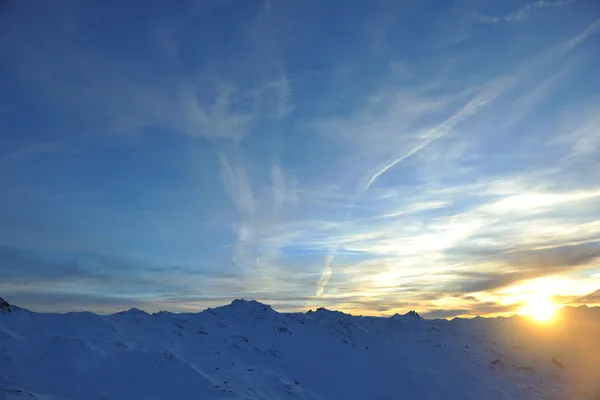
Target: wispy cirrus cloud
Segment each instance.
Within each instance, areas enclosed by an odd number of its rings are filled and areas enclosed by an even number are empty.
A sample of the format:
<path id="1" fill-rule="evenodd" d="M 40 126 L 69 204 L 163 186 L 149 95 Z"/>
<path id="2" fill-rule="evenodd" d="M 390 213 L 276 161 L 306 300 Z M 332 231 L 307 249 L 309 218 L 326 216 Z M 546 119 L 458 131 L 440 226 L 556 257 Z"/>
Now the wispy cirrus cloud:
<path id="1" fill-rule="evenodd" d="M 548 27 L 538 23 L 538 9 L 570 5 L 573 1 L 532 3 L 515 12 L 478 22 L 528 21 L 518 31 L 473 21 L 473 3 L 458 1 L 434 15 L 426 5 L 410 7 L 364 3 L 352 7 L 309 4 L 210 2 L 178 10 L 160 7 L 134 22 L 111 18 L 125 11 L 97 4 L 98 12 L 83 12 L 77 4 L 61 9 L 15 5 L 0 31 L 0 57 L 10 79 L 0 81 L 14 99 L 1 121 L 14 121 L 2 131 L 28 133 L 22 141 L 12 138 L 0 161 L 0 179 L 9 190 L 0 199 L 0 290 L 39 305 L 43 294 L 59 308 L 70 309 L 69 302 L 80 301 L 94 309 L 121 307 L 128 297 L 139 308 L 192 310 L 239 297 L 258 298 L 286 311 L 324 306 L 360 313 L 388 314 L 414 309 L 439 317 L 515 312 L 535 292 L 575 299 L 597 291 L 597 246 L 600 241 L 597 167 L 597 90 L 595 46 L 600 23 L 592 10 Z M 585 10 L 585 0 L 567 8 Z M 100 34 L 90 27 L 111 26 Z M 6 269 L 1 259 L 15 261 Z"/>
<path id="2" fill-rule="evenodd" d="M 391 130 L 387 126 L 393 126 L 397 116 L 393 114 L 386 118 L 385 114 L 377 113 L 372 115 L 372 120 L 366 119 L 366 123 L 352 128 L 358 132 L 369 132 L 370 136 L 388 136 L 389 141 L 377 142 L 378 146 L 384 143 L 385 149 L 389 147 L 390 142 L 398 141 L 400 148 L 407 148 L 400 155 L 383 162 L 363 176 L 357 186 L 354 194 L 350 199 L 349 207 L 352 207 L 357 198 L 361 196 L 374 184 L 377 179 L 394 167 L 420 152 L 436 141 L 442 138 L 454 130 L 456 126 L 474 116 L 484 108 L 489 106 L 494 100 L 510 90 L 521 81 L 532 74 L 537 67 L 574 49 L 570 46 L 564 47 L 554 46 L 558 51 L 544 51 L 532 57 L 509 73 L 505 73 L 487 83 L 472 96 L 466 103 L 450 116 L 434 127 L 423 131 L 423 129 Z M 525 209 L 529 206 L 528 212 L 532 212 L 531 207 L 537 206 L 552 205 L 556 202 L 561 202 L 561 196 L 542 195 L 536 198 L 531 195 L 522 195 L 511 198 L 506 198 L 499 202 L 484 206 L 492 211 L 511 201 L 516 204 L 509 205 L 510 211 L 514 211 L 515 205 L 521 205 Z M 332 264 L 338 248 L 334 247 L 333 251 L 325 260 L 322 273 L 317 283 L 316 295 L 321 295 L 332 276 Z M 454 236 L 462 239 L 463 235 L 470 236 L 483 227 L 485 218 L 472 218 L 470 224 L 459 227 L 453 234 L 461 232 L 460 236 Z M 586 198 L 596 196 L 595 191 L 590 193 L 571 194 L 570 196 Z M 416 139 L 415 147 L 405 147 L 405 143 Z M 409 126 L 405 118 L 401 127 Z M 384 240 L 380 239 L 377 246 L 381 247 Z M 589 26 L 584 30 L 584 34 L 590 30 Z M 571 43 L 573 39 L 569 39 L 566 43 Z M 429 100 L 428 104 L 437 104 Z M 384 128 L 377 132 L 378 127 Z M 360 118 L 365 118 L 363 112 Z M 373 96 L 378 99 L 382 96 Z"/>
<path id="3" fill-rule="evenodd" d="M 180 36 L 182 32 L 206 18 L 210 18 L 210 13 L 227 5 L 207 3 L 186 15 L 171 14 L 149 17 L 152 23 L 136 33 L 116 24 L 114 34 L 126 36 L 128 41 L 112 45 L 118 52 L 102 46 L 85 46 L 77 37 L 98 38 L 99 33 L 86 25 L 88 19 L 78 6 L 69 8 L 62 13 L 51 7 L 42 7 L 47 17 L 41 20 L 37 11 L 24 4 L 15 4 L 7 9 L 11 18 L 3 27 L 3 34 L 16 39 L 1 42 L 3 59 L 7 68 L 29 87 L 44 106 L 52 108 L 54 113 L 72 119 L 67 129 L 77 128 L 86 138 L 108 134 L 135 135 L 146 129 L 161 129 L 184 135 L 239 139 L 248 133 L 253 123 L 262 118 L 281 117 L 287 114 L 291 108 L 289 101 L 291 86 L 283 70 L 274 68 L 266 74 L 264 67 L 252 65 L 253 70 L 243 72 L 255 76 L 252 82 L 238 80 L 236 68 L 219 71 L 219 55 L 205 43 L 199 41 L 197 50 L 190 54 Z M 149 64 L 145 59 L 137 56 L 138 46 L 144 48 L 155 61 Z M 39 26 L 35 34 L 24 28 L 24 21 L 36 20 Z M 261 33 L 255 30 L 252 34 L 258 40 Z M 200 56 L 208 57 L 208 62 L 197 60 Z M 70 139 L 63 135 L 62 140 Z"/>
<path id="4" fill-rule="evenodd" d="M 475 14 L 476 21 L 483 23 L 511 22 L 523 19 L 534 10 L 544 8 L 551 8 L 568 6 L 577 0 L 552 1 L 540 0 L 528 4 L 516 11 L 502 16 L 489 16 L 481 14 Z"/>

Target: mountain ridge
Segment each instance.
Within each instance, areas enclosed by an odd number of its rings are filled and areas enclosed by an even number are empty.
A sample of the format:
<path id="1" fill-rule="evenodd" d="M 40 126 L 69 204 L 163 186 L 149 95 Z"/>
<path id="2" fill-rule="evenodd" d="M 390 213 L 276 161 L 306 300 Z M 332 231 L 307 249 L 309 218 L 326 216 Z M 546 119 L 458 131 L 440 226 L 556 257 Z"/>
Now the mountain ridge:
<path id="1" fill-rule="evenodd" d="M 193 313 L 148 313 L 135 309 L 106 316 L 87 312 L 64 313 L 7 312 L 0 316 L 0 399 L 12 399 L 25 394 L 40 400 L 99 398 L 114 400 L 138 398 L 266 399 L 283 398 L 340 400 L 412 398 L 445 399 L 517 398 L 522 399 L 593 399 L 597 390 L 600 395 L 600 364 L 594 355 L 600 354 L 600 314 L 597 308 L 579 308 L 565 311 L 567 317 L 552 326 L 537 325 L 525 318 L 423 319 L 416 312 L 390 317 L 356 316 L 322 308 L 304 313 L 280 313 L 259 301 L 237 300 L 227 305 Z"/>
<path id="2" fill-rule="evenodd" d="M 0 297 L 0 310 L 20 310 L 32 313 L 47 314 L 91 313 L 99 316 L 132 314 L 156 316 L 157 315 L 183 315 L 196 314 L 218 310 L 239 310 L 243 307 L 250 308 L 254 311 L 274 312 L 280 314 L 298 314 L 327 313 L 338 314 L 346 316 L 357 317 L 388 318 L 392 319 L 411 318 L 418 320 L 461 319 L 492 318 L 499 318 L 522 317 L 517 314 L 505 316 L 483 316 L 479 315 L 464 317 L 437 317 L 431 318 L 421 316 L 416 310 L 410 310 L 404 314 L 396 313 L 390 316 L 370 315 L 357 315 L 337 310 L 333 310 L 323 307 L 319 307 L 315 310 L 310 309 L 304 312 L 294 312 L 278 311 L 274 309 L 270 305 L 254 299 L 235 298 L 229 304 L 213 307 L 208 307 L 202 310 L 194 311 L 175 312 L 167 310 L 162 310 L 155 312 L 151 312 L 135 307 L 120 311 L 107 314 L 101 314 L 84 310 L 80 311 L 56 312 L 37 312 L 14 305 Z M 600 313 L 600 306 L 578 305 L 580 306 L 566 306 L 562 307 L 557 311 L 560 313 L 575 313 L 582 310 L 589 310 Z"/>

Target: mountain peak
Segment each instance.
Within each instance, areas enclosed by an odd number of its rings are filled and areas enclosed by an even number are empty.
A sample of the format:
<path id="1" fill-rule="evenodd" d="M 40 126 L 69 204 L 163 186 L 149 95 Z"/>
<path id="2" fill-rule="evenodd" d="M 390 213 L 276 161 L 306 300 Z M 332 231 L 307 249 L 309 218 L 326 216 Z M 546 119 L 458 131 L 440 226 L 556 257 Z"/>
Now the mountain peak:
<path id="1" fill-rule="evenodd" d="M 144 311 L 134 307 L 128 310 L 119 312 L 116 314 L 122 315 L 126 315 L 124 314 L 131 315 L 149 315 L 148 313 Z"/>
<path id="2" fill-rule="evenodd" d="M 25 310 L 21 308 L 11 304 L 0 297 L 0 314 L 5 313 L 10 313 L 19 310 Z"/>
<path id="3" fill-rule="evenodd" d="M 423 318 L 414 310 L 410 310 L 410 311 L 403 315 L 397 313 L 393 315 L 390 319 L 395 320 L 422 320 Z"/>
<path id="4" fill-rule="evenodd" d="M 0 312 L 9 312 L 13 311 L 11 309 L 12 306 L 2 298 L 0 296 Z"/>
<path id="5" fill-rule="evenodd" d="M 260 318 L 263 318 L 267 316 L 277 314 L 270 306 L 255 300 L 236 299 L 229 303 L 231 304 L 206 310 L 212 313 L 224 313 L 224 315 L 236 316 L 238 318 L 243 318 L 250 315 Z"/>
<path id="6" fill-rule="evenodd" d="M 153 316 L 169 316 L 173 315 L 173 313 L 165 310 L 163 310 L 156 312 L 152 313 Z"/>
<path id="7" fill-rule="evenodd" d="M 403 316 L 408 317 L 416 319 L 423 319 L 415 310 L 411 310 Z"/>
<path id="8" fill-rule="evenodd" d="M 230 303 L 229 307 L 250 309 L 258 311 L 261 310 L 265 311 L 268 310 L 272 310 L 271 306 L 267 305 L 256 300 L 246 300 L 242 298 L 240 299 L 235 299 Z"/>
<path id="9" fill-rule="evenodd" d="M 341 311 L 337 311 L 331 310 L 328 309 L 323 307 L 318 307 L 314 313 L 312 310 L 306 313 L 310 315 L 310 314 L 316 314 L 318 316 L 327 316 L 344 317 L 348 317 L 348 314 L 345 313 Z"/>

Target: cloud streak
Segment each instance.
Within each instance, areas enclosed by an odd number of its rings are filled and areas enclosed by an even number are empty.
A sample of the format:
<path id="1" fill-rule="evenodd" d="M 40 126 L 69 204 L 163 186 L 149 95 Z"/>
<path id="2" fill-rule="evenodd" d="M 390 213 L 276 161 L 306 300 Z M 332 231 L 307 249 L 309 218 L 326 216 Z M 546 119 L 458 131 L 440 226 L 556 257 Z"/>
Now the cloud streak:
<path id="1" fill-rule="evenodd" d="M 0 183 L 0 291 L 26 307 L 42 307 L 44 298 L 66 311 L 78 300 L 95 310 L 125 307 L 125 301 L 145 309 L 193 310 L 241 296 L 269 302 L 281 310 L 302 310 L 323 306 L 359 313 L 387 315 L 412 309 L 437 317 L 514 312 L 536 294 L 553 295 L 565 303 L 592 300 L 600 284 L 597 262 L 600 239 L 598 163 L 598 60 L 594 51 L 600 24 L 594 9 L 573 5 L 572 19 L 538 11 L 569 5 L 571 1 L 538 1 L 507 15 L 484 17 L 488 23 L 528 21 L 515 30 L 462 18 L 475 12 L 470 2 L 445 2 L 434 16 L 421 2 L 400 15 L 375 2 L 327 7 L 301 2 L 287 4 L 211 2 L 195 7 L 135 9 L 145 17 L 133 20 L 113 18 L 126 10 L 108 4 L 70 5 L 60 8 L 13 3 L 0 28 L 0 60 L 5 67 L 0 82 L 9 99 L 0 119 L 0 128 L 13 136 L 0 138 Z M 340 18 L 322 25 L 333 12 Z"/>
<path id="2" fill-rule="evenodd" d="M 476 22 L 485 23 L 511 22 L 521 20 L 534 10 L 545 8 L 554 8 L 567 6 L 575 2 L 577 0 L 552 1 L 540 0 L 529 4 L 528 4 L 515 12 L 502 16 L 494 16 L 494 17 L 481 14 L 475 14 Z"/>
<path id="3" fill-rule="evenodd" d="M 374 184 L 376 180 L 396 166 L 421 151 L 434 142 L 442 138 L 455 130 L 457 125 L 471 118 L 495 100 L 510 90 L 541 64 L 545 63 L 561 54 L 569 52 L 595 32 L 594 22 L 580 34 L 566 42 L 568 45 L 561 48 L 558 52 L 541 52 L 516 68 L 510 73 L 502 75 L 488 83 L 481 89 L 476 92 L 467 103 L 443 122 L 419 135 L 422 139 L 420 143 L 413 147 L 407 152 L 389 161 L 384 162 L 363 176 L 356 187 L 354 195 L 350 197 L 350 201 L 347 208 L 352 209 L 356 201 Z M 322 294 L 333 272 L 331 265 L 337 253 L 337 247 L 335 247 L 326 260 L 321 277 L 318 281 L 316 295 L 318 296 Z M 514 197 L 512 200 L 526 207 L 534 203 L 552 205 L 561 199 L 552 200 L 551 196 L 542 195 L 537 201 L 532 199 L 530 194 L 519 197 Z M 502 203 L 498 203 L 485 207 L 496 208 L 502 208 Z M 591 194 L 581 194 L 585 199 L 588 195 L 595 197 L 595 191 Z M 509 209 L 514 209 L 514 205 L 509 205 Z M 512 199 L 505 199 L 504 203 Z M 578 196 L 576 193 L 570 196 Z"/>

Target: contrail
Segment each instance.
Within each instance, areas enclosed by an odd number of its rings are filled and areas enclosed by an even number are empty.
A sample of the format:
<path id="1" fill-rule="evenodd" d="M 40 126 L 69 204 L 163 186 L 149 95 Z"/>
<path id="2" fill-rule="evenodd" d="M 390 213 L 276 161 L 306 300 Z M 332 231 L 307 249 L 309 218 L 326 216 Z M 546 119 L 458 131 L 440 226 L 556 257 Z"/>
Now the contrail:
<path id="1" fill-rule="evenodd" d="M 325 257 L 325 266 L 323 270 L 320 278 L 317 284 L 316 296 L 320 296 L 323 293 L 328 282 L 331 277 L 332 273 L 331 263 L 336 254 L 337 249 L 335 249 Z"/>
<path id="2" fill-rule="evenodd" d="M 374 171 L 370 172 L 363 177 L 357 188 L 358 191 L 363 192 L 367 190 L 377 179 L 387 171 L 411 156 L 415 154 L 424 148 L 439 137 L 431 137 L 415 147 L 404 155 L 396 159 L 380 164 Z"/>
<path id="3" fill-rule="evenodd" d="M 400 157 L 387 162 L 375 169 L 375 172 L 368 173 L 361 181 L 357 187 L 357 192 L 364 192 L 383 174 L 398 164 L 425 148 L 432 142 L 445 136 L 454 130 L 455 125 L 476 113 L 488 103 L 500 94 L 505 90 L 499 89 L 492 91 L 486 88 L 480 91 L 466 104 L 459 111 L 437 126 L 427 131 L 428 138 Z"/>
<path id="4" fill-rule="evenodd" d="M 420 151 L 434 141 L 446 135 L 453 130 L 456 124 L 474 114 L 480 109 L 490 100 L 497 96 L 499 93 L 490 94 L 489 90 L 484 89 L 479 92 L 461 109 L 442 123 L 427 132 L 428 138 L 402 156 L 382 164 L 365 175 L 359 182 L 347 206 L 348 210 L 345 217 L 345 222 L 350 218 L 352 209 L 360 195 L 367 191 L 372 184 L 382 175 L 398 164 Z M 336 246 L 325 258 L 324 267 L 320 278 L 317 283 L 316 296 L 320 296 L 324 291 L 332 275 L 332 263 L 340 246 Z"/>
<path id="5" fill-rule="evenodd" d="M 548 62 L 548 58 L 543 55 L 535 56 L 528 64 L 516 69 L 516 73 L 502 77 L 485 87 L 474 95 L 469 102 L 453 115 L 437 126 L 427 131 L 428 138 L 401 156 L 381 164 L 361 178 L 347 206 L 349 210 L 353 207 L 359 197 L 381 176 L 394 167 L 425 148 L 434 141 L 443 137 L 455 130 L 456 125 L 474 115 L 496 98 L 505 92 L 518 82 L 529 70 L 541 63 Z M 550 58 L 554 55 L 565 54 L 582 43 L 595 33 L 600 30 L 600 20 L 596 20 L 579 34 L 568 41 L 559 49 L 558 53 L 550 53 Z M 318 296 L 322 294 L 333 273 L 332 264 L 340 246 L 336 246 L 325 258 L 324 268 L 317 284 L 316 295 Z M 345 223 L 350 218 L 351 210 L 346 213 Z"/>

